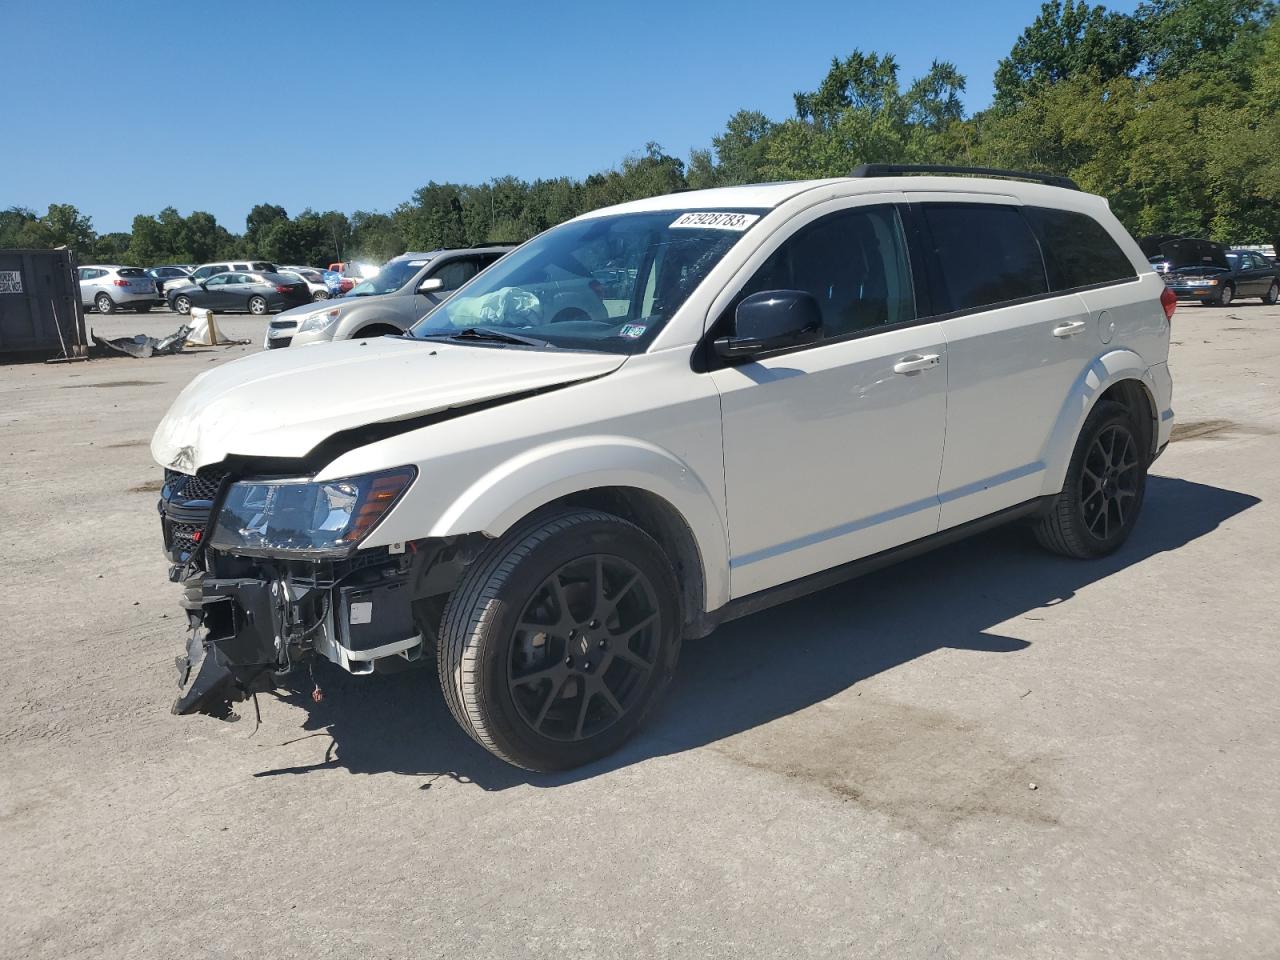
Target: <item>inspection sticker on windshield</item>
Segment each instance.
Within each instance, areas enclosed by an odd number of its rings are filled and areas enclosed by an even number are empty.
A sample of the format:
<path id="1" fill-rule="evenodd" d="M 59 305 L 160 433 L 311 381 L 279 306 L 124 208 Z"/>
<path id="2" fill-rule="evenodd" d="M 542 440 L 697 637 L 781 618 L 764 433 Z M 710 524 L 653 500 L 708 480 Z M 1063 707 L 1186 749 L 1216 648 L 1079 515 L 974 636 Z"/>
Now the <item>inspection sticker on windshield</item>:
<path id="1" fill-rule="evenodd" d="M 758 214 L 733 213 L 729 212 L 690 212 L 682 215 L 670 224 L 670 228 L 708 228 L 743 232 L 760 218 Z"/>
<path id="2" fill-rule="evenodd" d="M 647 325 L 639 324 L 625 324 L 620 331 L 620 336 L 631 339 L 637 339 L 643 336 L 647 328 Z"/>

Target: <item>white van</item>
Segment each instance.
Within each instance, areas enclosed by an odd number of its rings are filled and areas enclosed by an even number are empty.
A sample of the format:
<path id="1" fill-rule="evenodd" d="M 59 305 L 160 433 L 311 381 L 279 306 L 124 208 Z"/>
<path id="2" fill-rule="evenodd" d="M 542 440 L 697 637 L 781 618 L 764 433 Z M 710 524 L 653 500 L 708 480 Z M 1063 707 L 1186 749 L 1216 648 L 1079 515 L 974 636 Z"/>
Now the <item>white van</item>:
<path id="1" fill-rule="evenodd" d="M 343 341 L 321 350 L 266 352 L 203 372 L 178 398 L 156 432 L 151 453 L 166 470 L 161 520 L 174 580 L 183 583 L 192 628 L 175 712 L 219 712 L 315 655 L 361 674 L 385 661 L 434 657 L 449 708 L 475 740 L 507 761 L 538 771 L 576 766 L 615 750 L 649 714 L 674 671 L 681 643 L 726 621 L 992 525 L 1024 518 L 1047 548 L 1083 560 L 1113 552 L 1135 528 L 1149 465 L 1168 443 L 1173 416 L 1167 359 L 1174 298 L 1104 202 L 1060 178 L 1000 171 L 871 166 L 848 178 L 683 192 L 595 211 L 539 235 L 475 278 L 401 337 Z M 595 290 L 599 310 L 565 318 L 547 308 L 565 284 Z"/>

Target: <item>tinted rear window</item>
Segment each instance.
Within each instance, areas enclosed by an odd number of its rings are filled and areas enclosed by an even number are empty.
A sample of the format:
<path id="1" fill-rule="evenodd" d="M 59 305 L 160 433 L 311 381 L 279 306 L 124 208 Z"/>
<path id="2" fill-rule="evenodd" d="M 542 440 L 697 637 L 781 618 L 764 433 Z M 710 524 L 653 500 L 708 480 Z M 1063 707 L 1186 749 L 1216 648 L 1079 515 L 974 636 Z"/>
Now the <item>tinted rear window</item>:
<path id="1" fill-rule="evenodd" d="M 119 276 L 128 278 L 135 277 L 145 277 L 146 275 L 144 271 L 140 268 L 122 268 L 117 271 Z"/>
<path id="2" fill-rule="evenodd" d="M 1048 293 L 1046 273 L 1037 240 L 1018 208 L 1010 206 L 925 203 L 920 208 L 930 231 L 941 275 L 935 310 L 940 313 L 968 310 Z"/>
<path id="3" fill-rule="evenodd" d="M 1044 252 L 1052 289 L 1058 291 L 1134 278 L 1136 274 L 1133 264 L 1102 225 L 1086 214 L 1049 208 L 1027 207 L 1024 212 L 1040 240 Z"/>

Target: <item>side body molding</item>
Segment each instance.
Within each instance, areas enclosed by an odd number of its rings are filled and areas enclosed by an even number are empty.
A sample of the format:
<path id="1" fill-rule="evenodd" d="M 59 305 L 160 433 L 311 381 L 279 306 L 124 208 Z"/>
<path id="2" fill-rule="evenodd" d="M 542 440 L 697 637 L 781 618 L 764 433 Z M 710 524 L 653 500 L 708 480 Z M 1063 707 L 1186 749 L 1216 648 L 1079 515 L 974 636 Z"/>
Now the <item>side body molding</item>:
<path id="1" fill-rule="evenodd" d="M 1062 488 L 1076 440 L 1087 416 L 1103 393 L 1121 380 L 1135 380 L 1142 383 L 1152 410 L 1159 412 L 1159 405 L 1155 402 L 1156 388 L 1148 365 L 1133 350 L 1119 349 L 1102 355 L 1091 364 L 1073 386 L 1050 434 L 1043 458 L 1046 465 L 1044 495 L 1057 494 Z M 1156 424 L 1152 423 L 1152 430 L 1155 437 Z"/>
<path id="2" fill-rule="evenodd" d="M 705 603 L 711 611 L 729 602 L 729 547 L 727 531 L 715 499 L 699 479 L 678 457 L 663 448 L 634 438 L 596 435 L 562 440 L 530 449 L 495 467 L 472 484 L 442 512 L 427 536 L 436 537 L 482 532 L 493 537 L 502 535 L 523 517 L 551 501 L 575 493 L 603 487 L 639 488 L 666 501 L 684 518 L 697 544 L 704 574 Z"/>

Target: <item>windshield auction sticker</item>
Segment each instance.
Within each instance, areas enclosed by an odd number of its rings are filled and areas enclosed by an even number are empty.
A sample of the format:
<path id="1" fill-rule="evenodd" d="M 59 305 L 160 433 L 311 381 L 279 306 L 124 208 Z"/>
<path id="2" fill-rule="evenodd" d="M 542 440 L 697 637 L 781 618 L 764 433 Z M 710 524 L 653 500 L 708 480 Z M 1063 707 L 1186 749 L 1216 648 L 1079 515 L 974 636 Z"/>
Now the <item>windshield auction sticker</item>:
<path id="1" fill-rule="evenodd" d="M 760 218 L 758 214 L 752 214 L 721 212 L 690 212 L 682 215 L 670 224 L 670 228 L 708 228 L 743 232 Z"/>
<path id="2" fill-rule="evenodd" d="M 22 277 L 20 271 L 0 271 L 0 293 L 22 294 L 23 290 Z"/>

